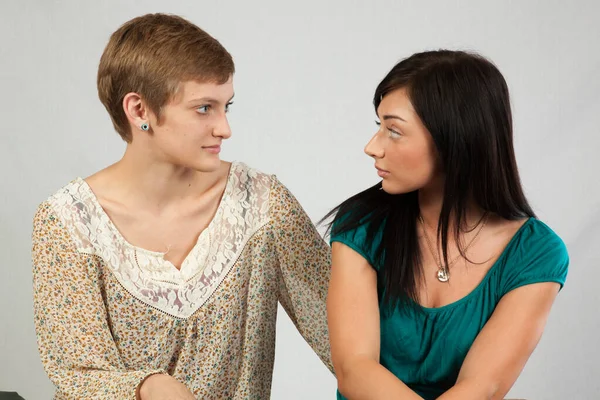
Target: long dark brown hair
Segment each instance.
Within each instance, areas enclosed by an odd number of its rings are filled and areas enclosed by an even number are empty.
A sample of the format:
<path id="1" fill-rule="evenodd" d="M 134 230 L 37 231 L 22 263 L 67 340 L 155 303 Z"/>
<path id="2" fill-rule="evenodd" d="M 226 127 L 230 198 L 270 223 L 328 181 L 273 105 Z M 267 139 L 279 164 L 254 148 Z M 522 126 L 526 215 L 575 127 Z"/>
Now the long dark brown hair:
<path id="1" fill-rule="evenodd" d="M 373 101 L 376 113 L 382 99 L 389 93 L 402 88 L 406 90 L 414 109 L 433 138 L 445 177 L 442 207 L 438 223 L 438 237 L 441 241 L 444 261 L 448 261 L 447 248 L 449 233 L 453 233 L 458 244 L 460 228 L 465 221 L 469 201 L 473 201 L 484 210 L 509 220 L 535 216 L 522 190 L 513 145 L 512 119 L 508 87 L 498 68 L 482 56 L 461 51 L 439 50 L 414 54 L 395 65 L 377 87 Z M 338 235 L 365 224 L 369 239 L 382 230 L 383 234 L 381 242 L 377 247 L 375 259 L 379 266 L 378 281 L 388 303 L 410 298 L 416 300 L 422 272 L 421 256 L 417 236 L 417 223 L 419 215 L 418 191 L 394 195 L 382 191 L 380 183 L 349 198 L 326 215 L 321 222 L 336 216 L 329 228 L 332 235 Z M 453 232 L 449 232 L 451 215 L 455 220 Z"/>

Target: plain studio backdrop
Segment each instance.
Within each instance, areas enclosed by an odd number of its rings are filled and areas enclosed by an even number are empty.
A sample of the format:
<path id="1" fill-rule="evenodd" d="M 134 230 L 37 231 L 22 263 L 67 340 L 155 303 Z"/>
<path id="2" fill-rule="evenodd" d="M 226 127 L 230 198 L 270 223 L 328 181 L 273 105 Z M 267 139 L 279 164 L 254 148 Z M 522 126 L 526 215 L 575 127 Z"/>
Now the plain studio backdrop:
<path id="1" fill-rule="evenodd" d="M 0 169 L 2 188 L 0 203 L 0 391 L 17 391 L 27 399 L 50 399 L 53 389 L 38 358 L 32 314 L 31 239 L 32 218 L 38 204 L 75 177 L 85 177 L 119 159 L 125 148 L 97 97 L 95 80 L 99 59 L 110 34 L 130 18 L 154 11 L 180 14 L 214 35 L 231 53 L 236 61 L 235 100 L 230 116 L 233 135 L 224 145 L 223 159 L 242 161 L 265 172 L 274 173 L 291 189 L 314 221 L 345 198 L 377 182 L 373 163 L 362 151 L 375 129 L 372 96 L 377 84 L 398 60 L 420 50 L 443 48 L 477 50 L 497 64 L 511 87 L 517 157 L 524 186 L 535 212 L 565 240 L 571 255 L 570 276 L 554 307 L 543 338 L 511 392 L 511 397 L 534 399 L 600 399 L 599 295 L 600 225 L 599 147 L 600 105 L 599 1 L 340 1 L 132 1 L 1 1 L 0 11 L 0 104 L 1 124 Z M 272 399 L 334 399 L 335 381 L 299 335 L 280 308 Z"/>

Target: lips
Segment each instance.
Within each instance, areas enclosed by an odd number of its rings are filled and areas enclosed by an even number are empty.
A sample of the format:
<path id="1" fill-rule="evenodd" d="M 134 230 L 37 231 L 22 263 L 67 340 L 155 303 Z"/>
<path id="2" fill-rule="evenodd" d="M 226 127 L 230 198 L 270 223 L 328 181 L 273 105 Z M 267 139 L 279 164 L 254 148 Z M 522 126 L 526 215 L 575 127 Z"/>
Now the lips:
<path id="1" fill-rule="evenodd" d="M 375 166 L 376 170 L 377 170 L 377 174 L 381 177 L 385 177 L 389 175 L 390 173 L 391 172 L 382 169 L 377 166 Z"/>
<path id="2" fill-rule="evenodd" d="M 202 146 L 204 147 L 202 148 L 211 153 L 216 154 L 220 153 L 221 149 L 221 146 L 219 145 L 215 145 L 213 146 Z"/>

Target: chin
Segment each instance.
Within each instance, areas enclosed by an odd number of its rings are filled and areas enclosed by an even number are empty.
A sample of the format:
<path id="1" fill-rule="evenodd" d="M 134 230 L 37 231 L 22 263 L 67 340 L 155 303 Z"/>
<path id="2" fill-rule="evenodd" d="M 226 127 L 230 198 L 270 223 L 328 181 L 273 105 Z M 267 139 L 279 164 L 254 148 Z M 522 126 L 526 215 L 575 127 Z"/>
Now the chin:
<path id="1" fill-rule="evenodd" d="M 387 193 L 391 195 L 395 195 L 408 193 L 413 191 L 413 190 L 398 184 L 394 184 L 393 182 L 388 181 L 384 179 L 382 182 L 382 190 Z"/>

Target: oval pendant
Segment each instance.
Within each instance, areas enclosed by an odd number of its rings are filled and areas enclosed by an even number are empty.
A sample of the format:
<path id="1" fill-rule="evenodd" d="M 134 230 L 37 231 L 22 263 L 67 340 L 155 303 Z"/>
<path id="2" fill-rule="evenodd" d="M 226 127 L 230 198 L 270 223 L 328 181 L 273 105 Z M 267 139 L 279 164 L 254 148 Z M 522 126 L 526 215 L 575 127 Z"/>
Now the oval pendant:
<path id="1" fill-rule="evenodd" d="M 448 270 L 444 268 L 440 268 L 437 273 L 437 277 L 440 282 L 447 282 L 449 279 L 449 275 Z"/>

